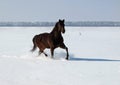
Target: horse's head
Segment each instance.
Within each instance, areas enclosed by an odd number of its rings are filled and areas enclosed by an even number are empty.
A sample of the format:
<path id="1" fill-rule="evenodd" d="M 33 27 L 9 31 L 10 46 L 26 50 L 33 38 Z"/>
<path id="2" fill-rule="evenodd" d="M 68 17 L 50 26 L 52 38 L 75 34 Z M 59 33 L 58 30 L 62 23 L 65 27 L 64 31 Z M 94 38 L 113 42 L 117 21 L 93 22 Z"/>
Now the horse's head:
<path id="1" fill-rule="evenodd" d="M 65 33 L 65 23 L 64 25 L 65 20 L 64 19 L 62 20 L 59 19 L 59 20 L 56 25 L 57 25 L 57 28 L 59 32 Z"/>

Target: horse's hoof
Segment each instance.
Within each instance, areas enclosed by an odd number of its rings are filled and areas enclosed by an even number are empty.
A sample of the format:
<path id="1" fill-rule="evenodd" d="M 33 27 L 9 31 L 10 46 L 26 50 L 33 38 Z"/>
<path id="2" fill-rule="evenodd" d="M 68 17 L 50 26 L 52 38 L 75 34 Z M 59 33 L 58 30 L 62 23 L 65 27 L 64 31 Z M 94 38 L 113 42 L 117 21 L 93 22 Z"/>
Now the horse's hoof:
<path id="1" fill-rule="evenodd" d="M 46 57 L 49 57 L 47 56 L 49 55 L 45 54 Z"/>
<path id="2" fill-rule="evenodd" d="M 68 58 L 65 59 L 68 60 Z"/>

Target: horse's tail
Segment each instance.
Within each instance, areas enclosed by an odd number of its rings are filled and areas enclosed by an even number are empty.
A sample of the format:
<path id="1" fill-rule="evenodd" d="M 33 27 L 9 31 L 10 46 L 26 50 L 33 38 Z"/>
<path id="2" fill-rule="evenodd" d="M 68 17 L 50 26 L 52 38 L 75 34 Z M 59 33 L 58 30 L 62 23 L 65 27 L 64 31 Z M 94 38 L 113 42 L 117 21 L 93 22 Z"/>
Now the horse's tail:
<path id="1" fill-rule="evenodd" d="M 31 52 L 35 51 L 37 47 L 36 43 L 36 39 L 37 35 L 35 36 L 34 37 L 32 41 L 33 41 L 33 49 L 32 47 Z"/>

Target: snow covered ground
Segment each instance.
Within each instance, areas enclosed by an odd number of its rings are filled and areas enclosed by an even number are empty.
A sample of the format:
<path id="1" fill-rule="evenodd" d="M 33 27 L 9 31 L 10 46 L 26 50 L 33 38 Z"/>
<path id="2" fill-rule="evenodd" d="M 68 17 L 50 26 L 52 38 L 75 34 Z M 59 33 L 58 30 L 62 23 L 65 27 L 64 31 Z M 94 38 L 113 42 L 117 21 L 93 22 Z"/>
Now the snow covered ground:
<path id="1" fill-rule="evenodd" d="M 50 59 L 50 52 L 47 48 L 45 51 L 49 56 L 47 59 L 44 55 L 38 56 L 38 49 L 36 52 L 32 53 L 30 51 L 32 48 L 32 39 L 34 35 L 45 32 L 49 32 L 51 31 L 53 27 L 0 27 L 0 85 L 120 85 L 120 27 L 66 27 L 66 33 L 63 35 L 65 44 L 68 46 L 69 50 L 70 57 L 69 61 L 65 60 L 66 54 L 65 50 L 59 48 L 55 50 L 55 54 L 54 59 Z"/>

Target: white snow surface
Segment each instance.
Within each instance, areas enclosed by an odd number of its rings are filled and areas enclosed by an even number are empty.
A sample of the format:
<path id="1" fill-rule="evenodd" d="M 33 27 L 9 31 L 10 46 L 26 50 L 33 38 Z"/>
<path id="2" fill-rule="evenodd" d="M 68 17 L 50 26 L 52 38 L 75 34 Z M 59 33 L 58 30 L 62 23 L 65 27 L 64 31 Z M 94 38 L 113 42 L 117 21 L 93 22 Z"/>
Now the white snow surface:
<path id="1" fill-rule="evenodd" d="M 51 31 L 53 27 L 0 27 L 0 85 L 120 85 L 120 27 L 66 27 L 66 32 L 67 33 L 63 34 L 64 40 L 64 41 L 69 50 L 69 56 L 70 54 L 69 60 L 65 60 L 66 55 L 66 51 L 63 49 L 57 48 L 54 53 L 54 59 L 51 58 L 50 50 L 46 48 L 45 52 L 49 55 L 46 58 L 42 53 L 39 57 L 38 54 L 38 48 L 35 52 L 31 53 L 30 50 L 31 50 L 33 45 L 32 43 L 32 39 L 34 35 L 46 32 L 50 32 Z"/>

